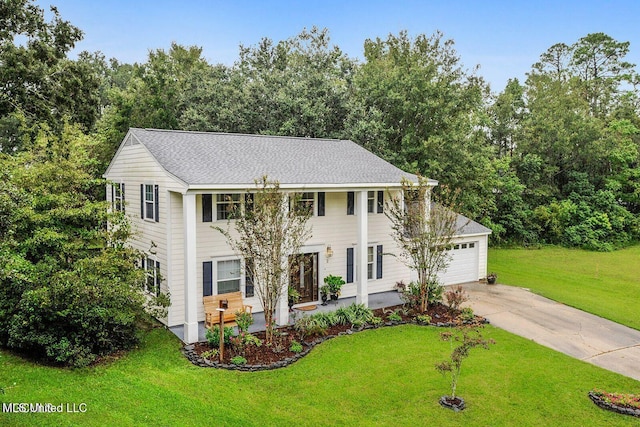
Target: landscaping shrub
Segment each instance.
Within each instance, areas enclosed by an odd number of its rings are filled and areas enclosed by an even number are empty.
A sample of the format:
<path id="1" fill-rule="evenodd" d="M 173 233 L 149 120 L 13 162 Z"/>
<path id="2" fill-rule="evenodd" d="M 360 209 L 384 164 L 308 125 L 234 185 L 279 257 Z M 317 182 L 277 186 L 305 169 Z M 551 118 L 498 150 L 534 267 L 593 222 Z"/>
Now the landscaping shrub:
<path id="1" fill-rule="evenodd" d="M 457 311 L 462 303 L 468 301 L 468 296 L 465 290 L 460 286 L 458 286 L 454 289 L 450 289 L 445 292 L 444 295 L 446 301 L 452 311 Z"/>
<path id="2" fill-rule="evenodd" d="M 303 348 L 302 344 L 296 341 L 294 341 L 291 343 L 290 350 L 291 352 L 298 353 L 302 352 Z"/>
<path id="3" fill-rule="evenodd" d="M 403 302 L 407 308 L 415 310 L 419 308 L 421 303 L 420 286 L 417 282 L 411 282 L 404 291 L 400 295 Z M 444 287 L 438 283 L 430 283 L 429 289 L 427 297 L 429 305 L 437 303 L 442 301 L 443 295 Z"/>
<path id="4" fill-rule="evenodd" d="M 244 311 L 235 311 L 236 322 L 239 332 L 247 332 L 249 327 L 255 322 L 251 313 Z"/>
<path id="5" fill-rule="evenodd" d="M 316 318 L 312 316 L 305 316 L 297 320 L 294 324 L 294 329 L 298 335 L 300 339 L 304 340 L 309 337 L 314 335 L 325 336 L 328 328 Z"/>
<path id="6" fill-rule="evenodd" d="M 131 259 L 122 258 L 122 252 L 106 250 L 99 256 L 78 261 L 73 271 L 55 274 L 37 288 L 24 291 L 21 295 L 6 331 L 8 346 L 27 352 L 38 358 L 43 358 L 53 362 L 79 367 L 90 365 L 98 358 L 123 349 L 129 349 L 138 342 L 138 323 L 145 319 L 143 310 L 144 302 L 143 295 L 128 284 L 135 281 L 139 273 Z"/>
<path id="7" fill-rule="evenodd" d="M 246 358 L 242 356 L 236 356 L 231 359 L 231 363 L 235 365 L 245 365 L 247 362 Z"/>
<path id="8" fill-rule="evenodd" d="M 215 325 L 206 330 L 205 336 L 210 346 L 214 348 L 219 347 L 220 343 L 220 325 Z M 231 340 L 234 335 L 234 331 L 233 327 L 224 327 L 224 341 L 225 345 L 231 345 Z"/>

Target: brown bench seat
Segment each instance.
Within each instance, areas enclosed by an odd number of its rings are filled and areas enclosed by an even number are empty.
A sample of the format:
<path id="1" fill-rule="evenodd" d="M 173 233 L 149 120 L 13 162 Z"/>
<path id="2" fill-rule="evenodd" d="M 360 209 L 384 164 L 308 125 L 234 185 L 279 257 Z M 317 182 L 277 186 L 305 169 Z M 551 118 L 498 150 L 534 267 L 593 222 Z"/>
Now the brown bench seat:
<path id="1" fill-rule="evenodd" d="M 224 313 L 224 322 L 226 326 L 232 326 L 236 324 L 236 318 L 235 313 L 239 311 L 244 312 L 252 313 L 252 306 L 244 305 L 241 291 L 203 297 L 205 317 L 205 327 L 209 329 L 212 325 L 220 323 L 220 317 L 218 309 L 220 306 L 220 300 L 228 300 L 228 307 Z"/>

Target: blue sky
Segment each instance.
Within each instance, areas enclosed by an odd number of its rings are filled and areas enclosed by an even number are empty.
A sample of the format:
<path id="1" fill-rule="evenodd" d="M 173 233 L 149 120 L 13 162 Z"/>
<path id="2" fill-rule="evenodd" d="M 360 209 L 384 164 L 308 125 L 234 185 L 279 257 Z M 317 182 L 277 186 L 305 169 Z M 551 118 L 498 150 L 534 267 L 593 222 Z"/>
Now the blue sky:
<path id="1" fill-rule="evenodd" d="M 51 3 L 57 7 L 62 17 L 84 31 L 85 37 L 75 50 L 102 51 L 107 58 L 116 57 L 121 63 L 146 62 L 149 50 L 169 48 L 172 41 L 187 46 L 195 45 L 203 48 L 203 56 L 211 63 L 232 64 L 238 58 L 238 45 L 253 46 L 264 37 L 277 41 L 295 36 L 304 28 L 315 26 L 329 29 L 331 41 L 351 57 L 362 59 L 364 41 L 368 38 L 385 38 L 389 34 L 407 30 L 411 36 L 422 34 L 430 35 L 439 30 L 455 42 L 455 48 L 466 68 L 480 67 L 478 73 L 490 83 L 494 92 L 501 91 L 509 78 L 518 78 L 523 81 L 532 64 L 553 44 L 561 42 L 571 44 L 589 33 L 604 32 L 619 41 L 630 41 L 631 46 L 627 61 L 640 64 L 640 0 L 529 1 L 399 0 L 388 1 L 376 0 L 331 0 L 283 1 L 231 0 L 37 0 L 37 4 L 46 10 Z"/>

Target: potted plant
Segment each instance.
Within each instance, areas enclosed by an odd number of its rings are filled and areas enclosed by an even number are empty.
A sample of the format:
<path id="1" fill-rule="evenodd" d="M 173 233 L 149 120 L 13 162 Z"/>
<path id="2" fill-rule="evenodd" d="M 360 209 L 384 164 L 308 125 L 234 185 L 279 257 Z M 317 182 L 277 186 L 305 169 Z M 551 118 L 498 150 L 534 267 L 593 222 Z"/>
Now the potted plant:
<path id="1" fill-rule="evenodd" d="M 330 293 L 330 289 L 329 285 L 326 284 L 320 287 L 321 298 L 322 300 L 322 305 L 325 306 L 327 305 L 327 301 L 329 297 L 328 297 Z"/>
<path id="2" fill-rule="evenodd" d="M 497 274 L 494 272 L 493 272 L 488 275 L 487 276 L 487 283 L 490 284 L 495 284 L 497 279 Z"/>
<path id="3" fill-rule="evenodd" d="M 341 292 L 341 287 L 346 283 L 341 276 L 329 275 L 324 278 L 324 282 L 328 285 L 332 300 L 337 300 Z"/>
<path id="4" fill-rule="evenodd" d="M 291 310 L 294 304 L 298 302 L 301 296 L 300 294 L 295 287 L 289 285 L 288 290 L 288 301 L 289 309 Z"/>

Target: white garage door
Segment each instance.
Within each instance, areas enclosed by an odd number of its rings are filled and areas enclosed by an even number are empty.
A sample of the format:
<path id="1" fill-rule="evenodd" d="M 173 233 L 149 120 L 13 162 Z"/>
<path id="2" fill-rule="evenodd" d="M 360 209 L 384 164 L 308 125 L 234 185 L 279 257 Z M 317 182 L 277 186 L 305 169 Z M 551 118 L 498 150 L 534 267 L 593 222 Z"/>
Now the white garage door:
<path id="1" fill-rule="evenodd" d="M 441 282 L 446 285 L 464 283 L 478 280 L 478 274 L 479 246 L 477 241 L 473 242 L 456 243 L 451 250 L 452 258 L 447 270 L 441 276 Z"/>

